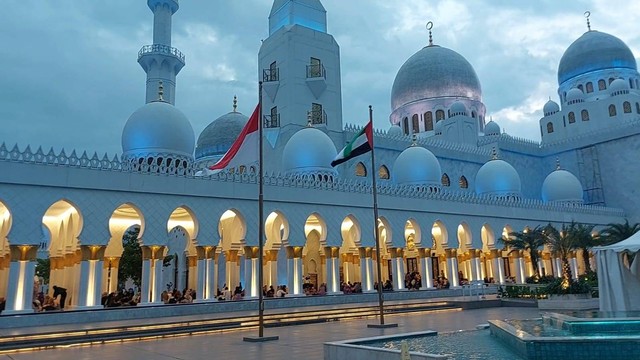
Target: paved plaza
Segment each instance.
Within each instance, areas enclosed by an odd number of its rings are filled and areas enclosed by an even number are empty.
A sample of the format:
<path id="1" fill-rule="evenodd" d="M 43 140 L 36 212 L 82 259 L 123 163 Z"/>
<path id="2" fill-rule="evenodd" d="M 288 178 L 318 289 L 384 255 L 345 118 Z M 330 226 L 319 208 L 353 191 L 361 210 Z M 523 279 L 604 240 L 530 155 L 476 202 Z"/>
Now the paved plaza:
<path id="1" fill-rule="evenodd" d="M 474 328 L 478 324 L 485 323 L 489 320 L 515 318 L 523 319 L 539 317 L 539 310 L 535 308 L 502 307 L 483 309 L 416 314 L 388 315 L 385 319 L 389 322 L 398 323 L 398 328 L 384 329 L 370 329 L 365 325 L 377 322 L 377 319 L 339 321 L 317 324 L 282 327 L 265 329 L 265 336 L 278 335 L 280 340 L 266 343 L 247 343 L 242 340 L 243 336 L 256 335 L 258 330 L 220 332 L 212 334 L 120 343 L 68 348 L 0 355 L 0 360 L 55 359 L 73 360 L 94 359 L 111 360 L 176 359 L 185 360 L 236 359 L 303 359 L 308 360 L 323 359 L 323 342 L 426 330 L 434 330 L 442 332 Z"/>

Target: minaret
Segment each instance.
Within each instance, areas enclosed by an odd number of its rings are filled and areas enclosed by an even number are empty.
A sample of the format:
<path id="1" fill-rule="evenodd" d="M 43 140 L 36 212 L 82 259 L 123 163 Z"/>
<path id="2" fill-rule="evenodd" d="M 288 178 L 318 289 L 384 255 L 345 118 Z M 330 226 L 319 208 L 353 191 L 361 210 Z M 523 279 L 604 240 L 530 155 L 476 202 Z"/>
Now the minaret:
<path id="1" fill-rule="evenodd" d="M 138 55 L 138 62 L 147 74 L 146 91 L 146 103 L 157 100 L 157 90 L 160 82 L 164 83 L 164 94 L 165 100 L 175 106 L 175 96 L 176 76 L 185 65 L 185 57 L 179 50 L 171 46 L 172 15 L 179 9 L 179 5 L 178 0 L 148 0 L 147 2 L 149 7 L 154 14 L 153 44 L 143 46 Z"/>

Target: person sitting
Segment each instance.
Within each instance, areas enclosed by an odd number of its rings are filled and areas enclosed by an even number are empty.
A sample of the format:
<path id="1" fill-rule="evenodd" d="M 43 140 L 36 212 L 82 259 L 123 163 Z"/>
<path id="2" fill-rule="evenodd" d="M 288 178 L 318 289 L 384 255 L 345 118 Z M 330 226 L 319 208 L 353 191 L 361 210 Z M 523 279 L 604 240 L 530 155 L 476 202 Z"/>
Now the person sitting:
<path id="1" fill-rule="evenodd" d="M 275 295 L 275 291 L 272 285 L 270 285 L 269 288 L 266 293 L 266 297 L 274 297 Z"/>
<path id="2" fill-rule="evenodd" d="M 58 308 L 56 305 L 54 300 L 51 296 L 47 295 L 46 294 L 44 302 L 42 306 L 43 310 L 46 311 L 51 311 L 58 310 Z"/>
<path id="3" fill-rule="evenodd" d="M 285 297 L 286 293 L 284 289 L 282 288 L 285 286 L 279 286 L 278 285 L 277 290 L 275 294 L 275 297 L 280 298 Z"/>
<path id="4" fill-rule="evenodd" d="M 67 296 L 67 289 L 65 288 L 59 287 L 54 285 L 53 288 L 54 291 L 53 296 L 54 299 L 57 299 L 58 295 L 60 296 L 59 305 L 60 303 L 60 309 L 64 311 L 64 308 Z"/>

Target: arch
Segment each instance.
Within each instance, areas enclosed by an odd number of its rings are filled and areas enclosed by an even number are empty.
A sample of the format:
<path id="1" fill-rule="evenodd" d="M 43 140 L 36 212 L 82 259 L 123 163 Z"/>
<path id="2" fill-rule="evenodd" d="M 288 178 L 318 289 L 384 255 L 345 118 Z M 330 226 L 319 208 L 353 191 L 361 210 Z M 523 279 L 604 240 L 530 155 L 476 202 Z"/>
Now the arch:
<path id="1" fill-rule="evenodd" d="M 473 248 L 472 239 L 472 234 L 470 228 L 468 224 L 463 222 L 458 225 L 457 230 L 457 236 L 459 243 L 460 249 L 468 250 Z"/>
<path id="2" fill-rule="evenodd" d="M 489 224 L 486 223 L 482 226 L 481 231 L 481 237 L 484 251 L 487 251 L 495 249 L 495 234 L 493 230 Z"/>
<path id="3" fill-rule="evenodd" d="M 631 105 L 630 102 L 626 101 L 623 104 L 623 109 L 624 113 L 631 113 L 632 111 Z"/>
<path id="4" fill-rule="evenodd" d="M 222 251 L 235 250 L 239 250 L 246 245 L 245 239 L 247 230 L 244 216 L 236 209 L 229 209 L 224 212 L 221 217 L 218 224 L 218 228 L 220 239 L 219 247 L 220 247 Z"/>
<path id="5" fill-rule="evenodd" d="M 606 90 L 607 86 L 606 81 L 604 79 L 600 79 L 599 81 L 598 79 L 598 90 L 603 91 L 601 90 Z"/>
<path id="6" fill-rule="evenodd" d="M 449 176 L 445 173 L 444 172 L 441 178 L 441 182 L 444 187 L 449 187 L 450 185 L 450 180 Z"/>
<path id="7" fill-rule="evenodd" d="M 469 186 L 467 178 L 463 175 L 464 176 L 461 176 L 459 180 L 459 184 L 460 188 L 465 189 L 467 189 Z"/>
<path id="8" fill-rule="evenodd" d="M 573 112 L 569 112 L 568 115 L 568 122 L 571 123 L 575 123 L 576 119 L 575 117 L 575 113 Z"/>
<path id="9" fill-rule="evenodd" d="M 424 119 L 424 123 L 425 131 L 432 131 L 434 130 L 433 115 L 431 111 L 428 111 L 423 114 Z"/>
<path id="10" fill-rule="evenodd" d="M 448 248 L 448 231 L 445 225 L 441 220 L 436 220 L 432 226 L 432 237 L 434 244 L 434 248 L 439 248 L 443 249 Z"/>
<path id="11" fill-rule="evenodd" d="M 4 202 L 0 201 L 0 250 L 6 250 L 8 255 L 8 235 L 12 225 L 12 215 L 9 209 Z M 0 251 L 0 257 L 6 255 L 4 251 Z"/>
<path id="12" fill-rule="evenodd" d="M 409 122 L 408 117 L 404 117 L 402 122 L 403 124 L 403 131 L 405 135 L 409 135 Z"/>
<path id="13" fill-rule="evenodd" d="M 587 82 L 586 85 L 586 93 L 592 93 L 594 90 L 593 83 L 591 82 Z"/>
<path id="14" fill-rule="evenodd" d="M 380 179 L 386 180 L 390 179 L 390 175 L 389 170 L 385 165 L 382 165 L 378 170 L 378 175 Z"/>
<path id="15" fill-rule="evenodd" d="M 584 109 L 582 110 L 581 111 L 581 117 L 582 121 L 590 121 L 589 114 L 588 110 Z"/>
<path id="16" fill-rule="evenodd" d="M 105 252 L 105 258 L 119 258 L 122 254 L 123 249 L 122 244 L 123 235 L 133 226 L 139 226 L 138 240 L 141 244 L 144 230 L 144 219 L 142 213 L 137 206 L 131 203 L 124 203 L 116 208 L 109 219 L 109 231 L 111 236 L 107 244 Z"/>
<path id="17" fill-rule="evenodd" d="M 549 133 L 553 133 L 554 131 L 554 127 L 552 122 L 548 122 L 547 125 L 547 132 Z"/>
<path id="18" fill-rule="evenodd" d="M 503 239 L 508 239 L 513 238 L 510 234 L 514 232 L 513 228 L 509 225 L 508 224 L 503 227 L 501 236 L 502 236 Z"/>
<path id="19" fill-rule="evenodd" d="M 635 103 L 636 107 L 636 113 L 639 114 L 640 114 L 640 103 L 637 102 Z"/>
<path id="20" fill-rule="evenodd" d="M 584 92 L 584 89 L 582 84 L 580 84 L 576 87 L 582 92 Z"/>
<path id="21" fill-rule="evenodd" d="M 610 85 L 615 79 L 616 78 L 610 77 L 608 80 L 608 84 Z"/>
<path id="22" fill-rule="evenodd" d="M 367 175 L 367 171 L 366 167 L 363 162 L 358 162 L 355 167 L 355 175 L 359 177 L 366 177 Z"/>
<path id="23" fill-rule="evenodd" d="M 418 114 L 414 114 L 412 117 L 412 133 L 416 133 L 420 132 L 419 125 L 419 116 Z"/>
<path id="24" fill-rule="evenodd" d="M 445 119 L 445 114 L 444 110 L 440 110 L 442 109 L 436 111 L 436 122 L 438 122 Z"/>
<path id="25" fill-rule="evenodd" d="M 378 226 L 377 224 L 379 235 L 381 252 L 384 248 L 385 249 L 393 247 L 392 230 L 389 221 L 384 217 L 379 217 L 378 220 Z"/>
<path id="26" fill-rule="evenodd" d="M 617 113 L 616 106 L 614 104 L 610 104 L 608 108 L 610 118 L 611 117 L 613 117 L 617 115 Z"/>
<path id="27" fill-rule="evenodd" d="M 633 79 L 630 78 L 629 81 L 629 85 L 631 89 L 633 89 L 635 84 Z"/>
<path id="28" fill-rule="evenodd" d="M 305 237 L 309 239 L 309 235 L 312 231 L 316 231 L 318 233 L 319 237 L 320 244 L 323 246 L 327 246 L 326 242 L 327 234 L 327 228 L 326 223 L 322 217 L 317 213 L 313 212 L 307 219 L 305 223 L 304 228 Z"/>
<path id="29" fill-rule="evenodd" d="M 419 223 L 415 219 L 411 218 L 406 221 L 404 229 L 404 236 L 406 244 L 406 251 L 416 251 L 416 249 L 422 247 L 421 240 L 421 229 Z"/>
<path id="30" fill-rule="evenodd" d="M 59 200 L 49 207 L 43 216 L 43 225 L 47 228 L 51 235 L 51 241 L 49 247 L 49 252 L 51 257 L 62 256 L 74 253 L 80 244 L 79 236 L 82 230 L 83 222 L 83 218 L 77 207 L 68 200 Z"/>
<path id="31" fill-rule="evenodd" d="M 265 221 L 265 238 L 266 238 L 264 250 L 274 250 L 279 249 L 282 245 L 287 246 L 290 229 L 289 227 L 289 223 L 285 215 L 279 211 L 272 211 L 267 217 Z"/>
<path id="32" fill-rule="evenodd" d="M 341 226 L 341 233 L 343 241 L 342 246 L 345 250 L 344 253 L 349 252 L 357 252 L 357 248 L 362 247 L 361 240 L 361 230 L 360 225 L 356 217 L 352 215 L 349 215 L 343 219 Z M 343 253 L 343 249 L 341 249 L 339 253 Z"/>
<path id="33" fill-rule="evenodd" d="M 198 234 L 198 222 L 191 209 L 183 205 L 176 208 L 171 214 L 167 222 L 167 232 L 169 232 L 175 228 L 180 227 L 184 228 L 187 233 L 192 240 L 196 239 Z"/>

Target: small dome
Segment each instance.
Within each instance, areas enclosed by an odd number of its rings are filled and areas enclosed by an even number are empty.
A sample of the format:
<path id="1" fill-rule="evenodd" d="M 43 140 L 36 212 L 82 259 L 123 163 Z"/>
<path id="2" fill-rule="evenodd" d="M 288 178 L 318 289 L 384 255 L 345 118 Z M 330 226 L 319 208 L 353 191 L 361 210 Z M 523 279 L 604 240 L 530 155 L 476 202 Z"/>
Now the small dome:
<path id="1" fill-rule="evenodd" d="M 554 114 L 560 111 L 560 108 L 558 104 L 554 101 L 550 99 L 544 106 L 543 108 L 543 112 L 544 116 L 549 116 Z"/>
<path id="2" fill-rule="evenodd" d="M 556 202 L 583 203 L 583 189 L 581 183 L 571 172 L 561 169 L 557 169 L 548 175 L 544 180 L 541 191 L 542 195 L 542 199 L 545 203 Z"/>
<path id="3" fill-rule="evenodd" d="M 442 176 L 441 167 L 438 160 L 433 153 L 424 147 L 416 146 L 410 146 L 401 153 L 397 158 L 394 164 L 393 170 L 394 182 L 400 185 L 440 185 L 441 177 Z"/>
<path id="4" fill-rule="evenodd" d="M 425 47 L 417 52 L 406 61 L 399 70 L 393 83 L 391 99 L 392 112 L 404 105 L 424 99 L 449 97 L 456 98 L 466 98 L 471 100 L 482 101 L 482 94 L 480 82 L 473 67 L 463 56 L 452 50 L 435 45 Z"/>
<path id="5" fill-rule="evenodd" d="M 400 137 L 404 135 L 399 125 L 392 125 L 388 131 L 387 134 L 389 136 L 396 137 Z"/>
<path id="6" fill-rule="evenodd" d="M 209 156 L 224 155 L 229 149 L 233 143 L 238 137 L 248 120 L 248 117 L 239 112 L 233 111 L 218 118 L 208 125 L 201 133 L 198 138 L 195 154 L 196 159 L 198 159 Z"/>
<path id="7" fill-rule="evenodd" d="M 623 79 L 619 78 L 614 80 L 613 80 L 609 86 L 609 93 L 611 94 L 626 90 L 629 90 L 629 84 Z"/>
<path id="8" fill-rule="evenodd" d="M 467 115 L 467 112 L 466 107 L 462 102 L 456 101 L 451 105 L 450 110 L 451 117 L 459 115 Z"/>
<path id="9" fill-rule="evenodd" d="M 563 55 L 560 61 L 558 71 L 558 84 L 560 85 L 566 81 L 580 75 L 599 70 L 614 69 L 619 69 L 623 68 L 637 70 L 636 60 L 633 54 L 627 45 L 620 39 L 612 35 L 596 31 L 588 31 L 570 45 Z"/>
<path id="10" fill-rule="evenodd" d="M 484 132 L 485 136 L 500 135 L 501 129 L 499 125 L 495 122 L 492 120 L 486 124 L 484 128 Z"/>
<path id="11" fill-rule="evenodd" d="M 444 127 L 443 121 L 441 120 L 442 121 L 437 121 L 435 125 L 434 126 L 434 131 L 435 135 L 442 135 L 442 134 Z"/>
<path id="12" fill-rule="evenodd" d="M 123 130 L 122 137 L 122 148 L 124 157 L 133 156 L 137 157 L 152 154 L 173 154 L 189 158 L 193 158 L 195 139 L 193 128 L 186 116 L 174 106 L 166 102 L 156 101 L 144 105 L 133 113 L 129 118 Z"/>
<path id="13" fill-rule="evenodd" d="M 337 152 L 334 144 L 327 134 L 320 130 L 312 127 L 307 127 L 295 133 L 290 139 L 289 139 L 284 148 L 282 156 L 282 163 L 284 174 L 324 173 L 337 174 L 331 163 L 337 155 Z"/>
<path id="14" fill-rule="evenodd" d="M 476 186 L 476 193 L 479 195 L 516 196 L 520 196 L 521 190 L 521 180 L 515 168 L 506 161 L 498 159 L 493 159 L 484 164 L 479 170 L 476 176 L 475 182 Z"/>
<path id="15" fill-rule="evenodd" d="M 579 89 L 577 88 L 573 88 L 568 91 L 566 95 L 566 99 L 567 103 L 579 102 L 583 101 L 584 97 L 584 93 Z"/>

